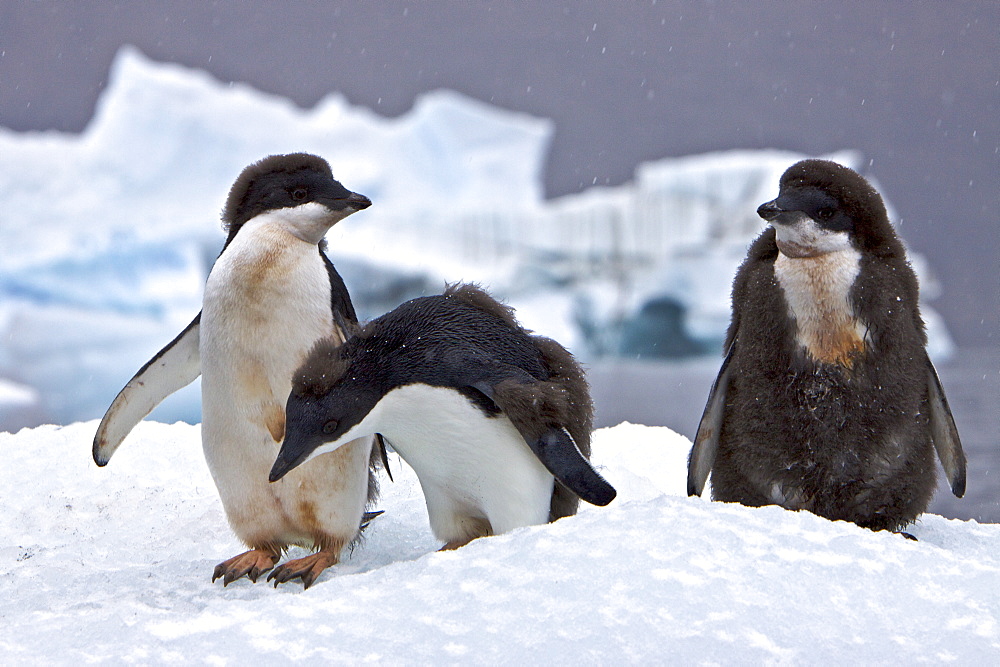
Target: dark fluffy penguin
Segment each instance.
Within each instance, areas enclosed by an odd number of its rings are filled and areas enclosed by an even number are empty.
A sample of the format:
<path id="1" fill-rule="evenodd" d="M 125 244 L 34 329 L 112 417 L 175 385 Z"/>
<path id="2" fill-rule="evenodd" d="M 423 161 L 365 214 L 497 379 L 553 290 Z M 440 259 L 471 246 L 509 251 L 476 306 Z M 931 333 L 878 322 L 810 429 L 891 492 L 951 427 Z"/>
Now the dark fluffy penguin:
<path id="1" fill-rule="evenodd" d="M 322 238 L 334 223 L 370 205 L 368 198 L 348 190 L 333 178 L 329 165 L 319 156 L 300 154 L 270 156 L 246 168 L 232 186 L 223 215 L 228 237 L 206 283 L 202 313 L 174 340 L 152 358 L 119 393 L 103 419 L 94 440 L 93 456 L 98 465 L 105 465 L 132 428 L 167 396 L 202 375 L 202 437 L 204 453 L 233 531 L 251 549 L 218 565 L 212 577 L 228 584 L 244 575 L 254 581 L 275 565 L 290 544 L 317 550 L 314 554 L 282 564 L 275 570 L 283 581 L 297 577 L 308 587 L 325 568 L 337 562 L 344 546 L 357 538 L 365 507 L 377 490 L 369 469 L 373 439 L 360 439 L 300 470 L 280 484 L 268 484 L 267 475 L 283 437 L 285 422 L 284 404 L 291 387 L 292 376 L 317 340 L 333 335 L 344 340 L 336 322 L 357 319 L 345 285 L 324 252 Z"/>
<path id="2" fill-rule="evenodd" d="M 602 506 L 614 499 L 615 491 L 589 464 L 592 406 L 584 374 L 569 352 L 552 340 L 531 335 L 516 322 L 512 311 L 476 287 L 464 285 L 447 288 L 445 295 L 418 298 L 369 323 L 339 347 L 335 342 L 319 343 L 298 372 L 288 401 L 285 439 L 271 473 L 271 480 L 280 480 L 293 469 L 322 452 L 334 451 L 350 440 L 380 432 L 418 476 L 426 500 L 432 531 L 452 549 L 479 537 L 552 520 L 576 513 L 579 498 Z"/>
<path id="3" fill-rule="evenodd" d="M 926 337 L 918 305 L 918 283 L 877 191 L 857 173 L 832 161 L 804 160 L 790 167 L 781 177 L 779 197 L 760 206 L 757 213 L 772 225 L 752 245 L 734 280 L 732 319 L 725 344 L 726 356 L 709 398 L 689 460 L 688 493 L 699 496 L 711 471 L 712 499 L 754 506 L 776 504 L 793 510 L 804 509 L 832 520 L 847 520 L 869 529 L 899 531 L 925 511 L 935 489 L 935 449 L 954 494 L 961 497 L 965 488 L 965 455 L 937 374 L 925 351 Z"/>

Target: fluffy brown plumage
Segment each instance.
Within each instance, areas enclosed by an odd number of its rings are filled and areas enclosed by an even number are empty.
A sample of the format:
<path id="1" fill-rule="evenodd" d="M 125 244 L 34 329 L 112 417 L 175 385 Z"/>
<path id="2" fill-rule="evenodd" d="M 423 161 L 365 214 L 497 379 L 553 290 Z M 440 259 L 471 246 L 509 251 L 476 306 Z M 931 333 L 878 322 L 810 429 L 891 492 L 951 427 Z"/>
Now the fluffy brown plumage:
<path id="1" fill-rule="evenodd" d="M 773 225 L 755 241 L 734 280 L 732 321 L 726 339 L 727 354 L 699 427 L 689 464 L 689 493 L 699 494 L 711 471 L 713 499 L 756 506 L 772 503 L 875 529 L 900 530 L 925 511 L 935 488 L 935 448 L 956 496 L 964 492 L 966 460 L 936 374 L 924 348 L 927 339 L 919 312 L 917 281 L 886 214 L 882 199 L 866 180 L 848 168 L 823 160 L 805 160 L 789 168 L 781 178 L 779 197 L 757 211 Z"/>

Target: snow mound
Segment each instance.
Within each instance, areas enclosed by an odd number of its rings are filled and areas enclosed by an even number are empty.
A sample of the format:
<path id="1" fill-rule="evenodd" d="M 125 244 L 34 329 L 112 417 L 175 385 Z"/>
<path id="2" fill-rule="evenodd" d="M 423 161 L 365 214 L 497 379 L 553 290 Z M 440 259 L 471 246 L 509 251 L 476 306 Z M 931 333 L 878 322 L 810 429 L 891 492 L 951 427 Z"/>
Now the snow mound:
<path id="1" fill-rule="evenodd" d="M 478 541 L 454 552 L 437 553 L 416 479 L 403 463 L 393 456 L 394 484 L 385 479 L 379 507 L 387 512 L 370 525 L 365 540 L 306 592 L 297 584 L 275 588 L 242 580 L 225 588 L 209 581 L 214 564 L 242 550 L 228 528 L 202 455 L 198 426 L 142 422 L 106 469 L 96 468 L 89 454 L 96 421 L 0 435 L 0 447 L 11 478 L 0 491 L 0 530 L 7 544 L 0 549 L 0 650 L 6 661 L 65 664 L 196 662 L 223 664 L 302 661 L 318 664 L 392 663 L 591 664 L 671 662 L 758 663 L 993 662 L 1000 654 L 1000 527 L 925 515 L 912 529 L 916 542 L 773 507 L 753 509 L 685 497 L 685 459 L 691 442 L 667 429 L 624 424 L 595 432 L 594 458 L 620 494 L 608 508 L 584 507 L 579 516 Z"/>

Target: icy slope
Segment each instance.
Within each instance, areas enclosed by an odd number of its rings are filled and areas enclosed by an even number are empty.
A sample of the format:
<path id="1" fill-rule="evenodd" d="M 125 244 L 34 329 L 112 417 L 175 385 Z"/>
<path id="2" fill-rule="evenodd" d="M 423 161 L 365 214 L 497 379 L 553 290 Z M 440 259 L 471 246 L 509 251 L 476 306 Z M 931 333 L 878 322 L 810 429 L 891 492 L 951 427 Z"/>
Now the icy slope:
<path id="1" fill-rule="evenodd" d="M 371 525 L 366 541 L 309 590 L 240 581 L 226 588 L 208 581 L 214 564 L 240 550 L 227 526 L 201 453 L 197 426 L 143 423 L 104 470 L 89 459 L 95 421 L 0 435 L 8 480 L 0 490 L 0 619 L 0 657 L 5 662 L 63 663 L 106 662 L 245 664 L 250 662 L 334 664 L 391 663 L 591 664 L 680 662 L 821 664 L 859 662 L 995 662 L 1000 656 L 1000 527 L 925 516 L 912 530 L 919 542 L 774 508 L 750 509 L 683 497 L 684 461 L 690 442 L 668 430 L 626 424 L 596 432 L 595 457 L 620 495 L 608 508 L 586 508 L 578 517 L 475 542 L 455 552 L 437 553 L 415 477 L 394 457 L 395 484 L 384 479 L 381 516 Z"/>

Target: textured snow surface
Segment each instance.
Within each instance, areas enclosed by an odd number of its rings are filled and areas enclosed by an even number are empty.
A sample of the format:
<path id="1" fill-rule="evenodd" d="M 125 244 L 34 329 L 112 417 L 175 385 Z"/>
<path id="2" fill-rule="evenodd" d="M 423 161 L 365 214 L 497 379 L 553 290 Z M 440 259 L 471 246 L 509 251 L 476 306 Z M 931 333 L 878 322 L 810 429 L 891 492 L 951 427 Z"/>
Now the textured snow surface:
<path id="1" fill-rule="evenodd" d="M 585 507 L 578 516 L 477 541 L 455 552 L 437 553 L 415 476 L 393 455 L 394 483 L 383 477 L 382 514 L 367 530 L 367 538 L 306 592 L 297 583 L 277 588 L 241 580 L 226 588 L 209 582 L 214 564 L 243 550 L 229 530 L 202 455 L 198 426 L 141 423 L 105 469 L 96 468 L 89 455 L 96 421 L 0 435 L 7 480 L 0 490 L 0 620 L 0 661 L 70 664 L 101 662 L 244 664 L 255 662 L 438 664 L 784 663 L 789 664 L 950 662 L 986 664 L 1000 657 L 1000 527 L 925 515 L 911 530 L 919 542 L 776 508 L 751 509 L 684 497 L 685 461 L 690 441 L 666 429 L 625 424 L 595 432 L 594 458 L 620 494 L 608 508 Z"/>

